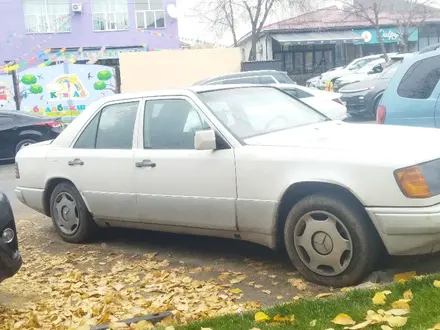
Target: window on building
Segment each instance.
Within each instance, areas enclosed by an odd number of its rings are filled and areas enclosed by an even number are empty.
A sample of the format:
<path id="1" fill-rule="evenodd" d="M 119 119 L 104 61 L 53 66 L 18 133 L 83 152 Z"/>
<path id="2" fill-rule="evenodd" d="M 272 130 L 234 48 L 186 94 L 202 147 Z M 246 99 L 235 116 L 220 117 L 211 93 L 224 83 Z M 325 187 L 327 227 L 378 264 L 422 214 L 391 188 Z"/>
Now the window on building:
<path id="1" fill-rule="evenodd" d="M 412 65 L 405 74 L 400 83 L 397 90 L 398 93 L 401 97 L 413 99 L 426 99 L 430 97 L 440 78 L 440 56 L 434 56 L 417 62 Z"/>
<path id="2" fill-rule="evenodd" d="M 164 7 L 163 0 L 135 0 L 136 26 L 139 29 L 146 29 L 165 28 L 165 22 Z"/>
<path id="3" fill-rule="evenodd" d="M 107 31 L 126 30 L 129 28 L 128 19 L 128 4 L 127 0 L 91 0 L 92 8 L 92 12 L 94 31 Z"/>
<path id="4" fill-rule="evenodd" d="M 68 0 L 23 0 L 23 6 L 25 22 L 25 27 L 26 33 L 46 33 L 69 32 L 71 31 L 70 5 Z"/>

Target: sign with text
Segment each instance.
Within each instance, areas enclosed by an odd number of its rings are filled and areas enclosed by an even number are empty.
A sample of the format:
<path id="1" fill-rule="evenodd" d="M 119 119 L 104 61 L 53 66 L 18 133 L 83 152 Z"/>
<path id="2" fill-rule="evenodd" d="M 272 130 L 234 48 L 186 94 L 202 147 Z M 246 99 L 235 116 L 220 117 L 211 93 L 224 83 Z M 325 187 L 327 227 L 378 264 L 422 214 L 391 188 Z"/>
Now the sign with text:
<path id="1" fill-rule="evenodd" d="M 363 37 L 363 41 L 358 41 L 354 42 L 355 45 L 366 44 L 378 44 L 379 42 L 378 36 L 375 29 L 363 29 L 361 30 L 352 30 L 356 33 Z M 382 37 L 384 43 L 396 43 L 400 42 L 400 37 L 401 33 L 399 28 L 393 27 L 389 27 L 387 28 L 380 28 L 380 34 Z M 410 37 L 409 35 L 409 41 L 418 41 L 418 28 L 409 28 Z"/>

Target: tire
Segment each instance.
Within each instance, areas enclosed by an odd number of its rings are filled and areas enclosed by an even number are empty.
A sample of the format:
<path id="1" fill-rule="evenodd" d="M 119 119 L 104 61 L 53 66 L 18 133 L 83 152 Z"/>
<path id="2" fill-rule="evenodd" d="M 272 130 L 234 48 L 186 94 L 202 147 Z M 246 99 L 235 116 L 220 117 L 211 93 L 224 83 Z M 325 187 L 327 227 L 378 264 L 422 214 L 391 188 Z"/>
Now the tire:
<path id="1" fill-rule="evenodd" d="M 50 203 L 51 218 L 54 226 L 58 234 L 66 241 L 72 243 L 81 243 L 89 241 L 94 235 L 98 228 L 87 208 L 79 192 L 74 185 L 68 182 L 64 182 L 57 185 L 51 194 Z"/>
<path id="2" fill-rule="evenodd" d="M 284 229 L 284 240 L 287 251 L 292 262 L 297 269 L 306 279 L 318 284 L 335 287 L 343 287 L 355 285 L 364 279 L 373 269 L 379 256 L 381 244 L 380 239 L 371 222 L 357 205 L 339 197 L 331 197 L 325 194 L 316 194 L 304 198 L 293 207 L 287 217 Z M 327 266 L 323 267 L 322 260 L 330 265 L 333 261 L 334 267 Z M 311 218 L 307 225 L 305 223 L 306 218 Z M 346 250 L 342 253 L 343 249 L 351 249 L 351 251 Z M 311 251 L 309 255 L 306 249 Z M 310 256 L 314 256 L 315 262 Z M 336 264 L 334 260 L 338 260 Z"/>
<path id="3" fill-rule="evenodd" d="M 382 96 L 381 94 L 380 96 L 378 96 L 374 102 L 373 110 L 373 114 L 372 114 L 375 119 L 376 119 L 377 113 L 377 109 L 379 106 Z"/>
<path id="4" fill-rule="evenodd" d="M 24 138 L 26 139 L 21 140 L 16 144 L 15 151 L 15 155 L 24 147 L 31 144 L 37 143 L 38 141 L 28 138 Z"/>

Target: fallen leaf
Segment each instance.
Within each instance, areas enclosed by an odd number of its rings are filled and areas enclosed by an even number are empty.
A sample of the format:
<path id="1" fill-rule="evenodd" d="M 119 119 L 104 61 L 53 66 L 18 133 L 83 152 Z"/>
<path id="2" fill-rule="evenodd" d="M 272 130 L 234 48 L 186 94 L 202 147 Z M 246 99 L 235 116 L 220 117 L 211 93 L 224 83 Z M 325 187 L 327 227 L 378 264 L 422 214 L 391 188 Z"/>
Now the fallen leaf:
<path id="1" fill-rule="evenodd" d="M 302 291 L 306 289 L 307 288 L 307 284 L 302 280 L 301 279 L 291 278 L 293 279 L 289 279 L 288 282 L 299 290 Z"/>
<path id="2" fill-rule="evenodd" d="M 251 328 L 253 329 L 249 329 L 252 330 L 261 330 L 258 328 Z"/>
<path id="3" fill-rule="evenodd" d="M 372 310 L 368 310 L 367 313 L 366 319 L 372 321 L 372 324 L 380 323 L 383 322 L 383 317 L 379 312 L 376 312 Z"/>
<path id="4" fill-rule="evenodd" d="M 409 310 L 405 309 L 392 309 L 385 312 L 386 316 L 387 315 L 402 316 L 405 315 L 409 313 Z"/>
<path id="5" fill-rule="evenodd" d="M 276 314 L 273 318 L 274 321 L 281 322 L 288 322 L 290 319 L 288 317 L 284 317 L 278 314 Z"/>
<path id="6" fill-rule="evenodd" d="M 415 271 L 409 271 L 411 272 L 399 273 L 394 275 L 394 281 L 399 281 L 401 280 L 406 281 L 416 276 L 417 275 Z"/>
<path id="7" fill-rule="evenodd" d="M 254 285 L 255 288 L 259 289 L 263 287 L 263 285 Z"/>
<path id="8" fill-rule="evenodd" d="M 166 330 L 175 330 L 174 326 L 169 326 L 164 329 Z"/>
<path id="9" fill-rule="evenodd" d="M 210 328 L 203 328 L 202 326 L 201 330 L 213 330 Z"/>
<path id="10" fill-rule="evenodd" d="M 409 311 L 410 309 L 410 307 L 408 303 L 410 302 L 410 300 L 404 299 L 399 299 L 399 300 L 392 302 L 392 308 L 395 309 L 405 309 Z"/>
<path id="11" fill-rule="evenodd" d="M 393 330 L 390 326 L 386 325 L 382 325 L 381 328 L 383 330 Z"/>
<path id="12" fill-rule="evenodd" d="M 334 295 L 333 293 L 323 293 L 316 295 L 316 298 L 320 299 L 321 298 L 328 297 Z"/>
<path id="13" fill-rule="evenodd" d="M 296 295 L 298 296 L 294 296 L 293 299 L 293 301 L 297 301 L 301 299 L 303 297 Z"/>
<path id="14" fill-rule="evenodd" d="M 440 280 L 435 280 L 433 283 L 434 286 L 438 288 L 440 288 Z"/>
<path id="15" fill-rule="evenodd" d="M 367 320 L 363 322 L 349 327 L 344 327 L 344 329 L 354 330 L 363 329 L 369 326 L 372 322 L 372 320 Z"/>
<path id="16" fill-rule="evenodd" d="M 278 300 L 284 299 L 282 298 L 284 297 L 280 295 L 276 297 Z"/>
<path id="17" fill-rule="evenodd" d="M 242 290 L 239 288 L 233 288 L 235 289 L 231 289 L 230 292 L 234 294 L 238 294 L 242 293 Z"/>
<path id="18" fill-rule="evenodd" d="M 262 290 L 263 293 L 270 295 L 271 293 L 271 291 L 269 290 Z"/>
<path id="19" fill-rule="evenodd" d="M 254 317 L 256 322 L 263 322 L 271 319 L 270 318 L 267 314 L 266 314 L 263 312 L 257 312 Z"/>
<path id="20" fill-rule="evenodd" d="M 406 291 L 405 291 L 403 295 L 403 298 L 408 300 L 412 300 L 413 298 L 414 297 L 411 289 L 410 289 Z"/>
<path id="21" fill-rule="evenodd" d="M 342 314 L 338 314 L 332 321 L 332 323 L 339 325 L 353 325 L 357 323 L 348 315 L 344 313 L 340 313 Z"/>
<path id="22" fill-rule="evenodd" d="M 392 327 L 403 327 L 407 322 L 407 317 L 399 316 L 387 316 L 383 319 Z"/>
<path id="23" fill-rule="evenodd" d="M 376 305 L 385 305 L 386 301 L 386 294 L 385 296 L 384 292 L 376 292 L 373 298 L 372 299 L 373 304 Z"/>
<path id="24" fill-rule="evenodd" d="M 436 324 L 431 328 L 427 330 L 440 330 L 440 323 L 436 323 L 438 324 Z"/>
<path id="25" fill-rule="evenodd" d="M 315 327 L 317 322 L 316 318 L 315 320 L 313 320 L 308 324 L 312 327 Z"/>

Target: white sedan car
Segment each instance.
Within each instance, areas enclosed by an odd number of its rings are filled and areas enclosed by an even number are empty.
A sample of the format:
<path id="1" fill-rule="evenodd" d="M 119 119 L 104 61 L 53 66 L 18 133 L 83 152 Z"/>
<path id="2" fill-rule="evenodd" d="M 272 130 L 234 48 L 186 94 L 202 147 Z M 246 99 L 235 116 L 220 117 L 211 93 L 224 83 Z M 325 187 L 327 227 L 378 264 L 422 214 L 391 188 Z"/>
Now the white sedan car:
<path id="1" fill-rule="evenodd" d="M 392 255 L 407 255 L 440 251 L 440 150 L 426 145 L 426 141 L 440 140 L 440 131 L 433 129 L 347 123 L 329 120 L 314 110 L 272 86 L 195 86 L 181 90 L 153 91 L 134 94 L 120 94 L 98 100 L 91 105 L 52 142 L 43 142 L 21 149 L 16 157 L 17 197 L 26 205 L 52 218 L 54 226 L 64 240 L 75 243 L 90 240 L 98 227 L 124 227 L 223 237 L 254 242 L 271 248 L 285 247 L 294 265 L 308 279 L 317 283 L 339 287 L 357 284 L 371 271 L 384 248 Z"/>
<path id="2" fill-rule="evenodd" d="M 310 106 L 314 108 L 328 117 L 334 120 L 343 120 L 347 118 L 347 110 L 346 106 L 342 103 L 341 99 L 341 94 L 332 92 L 322 91 L 314 88 L 310 88 L 294 84 L 276 84 L 277 87 L 283 90 L 289 94 L 299 99 Z"/>

